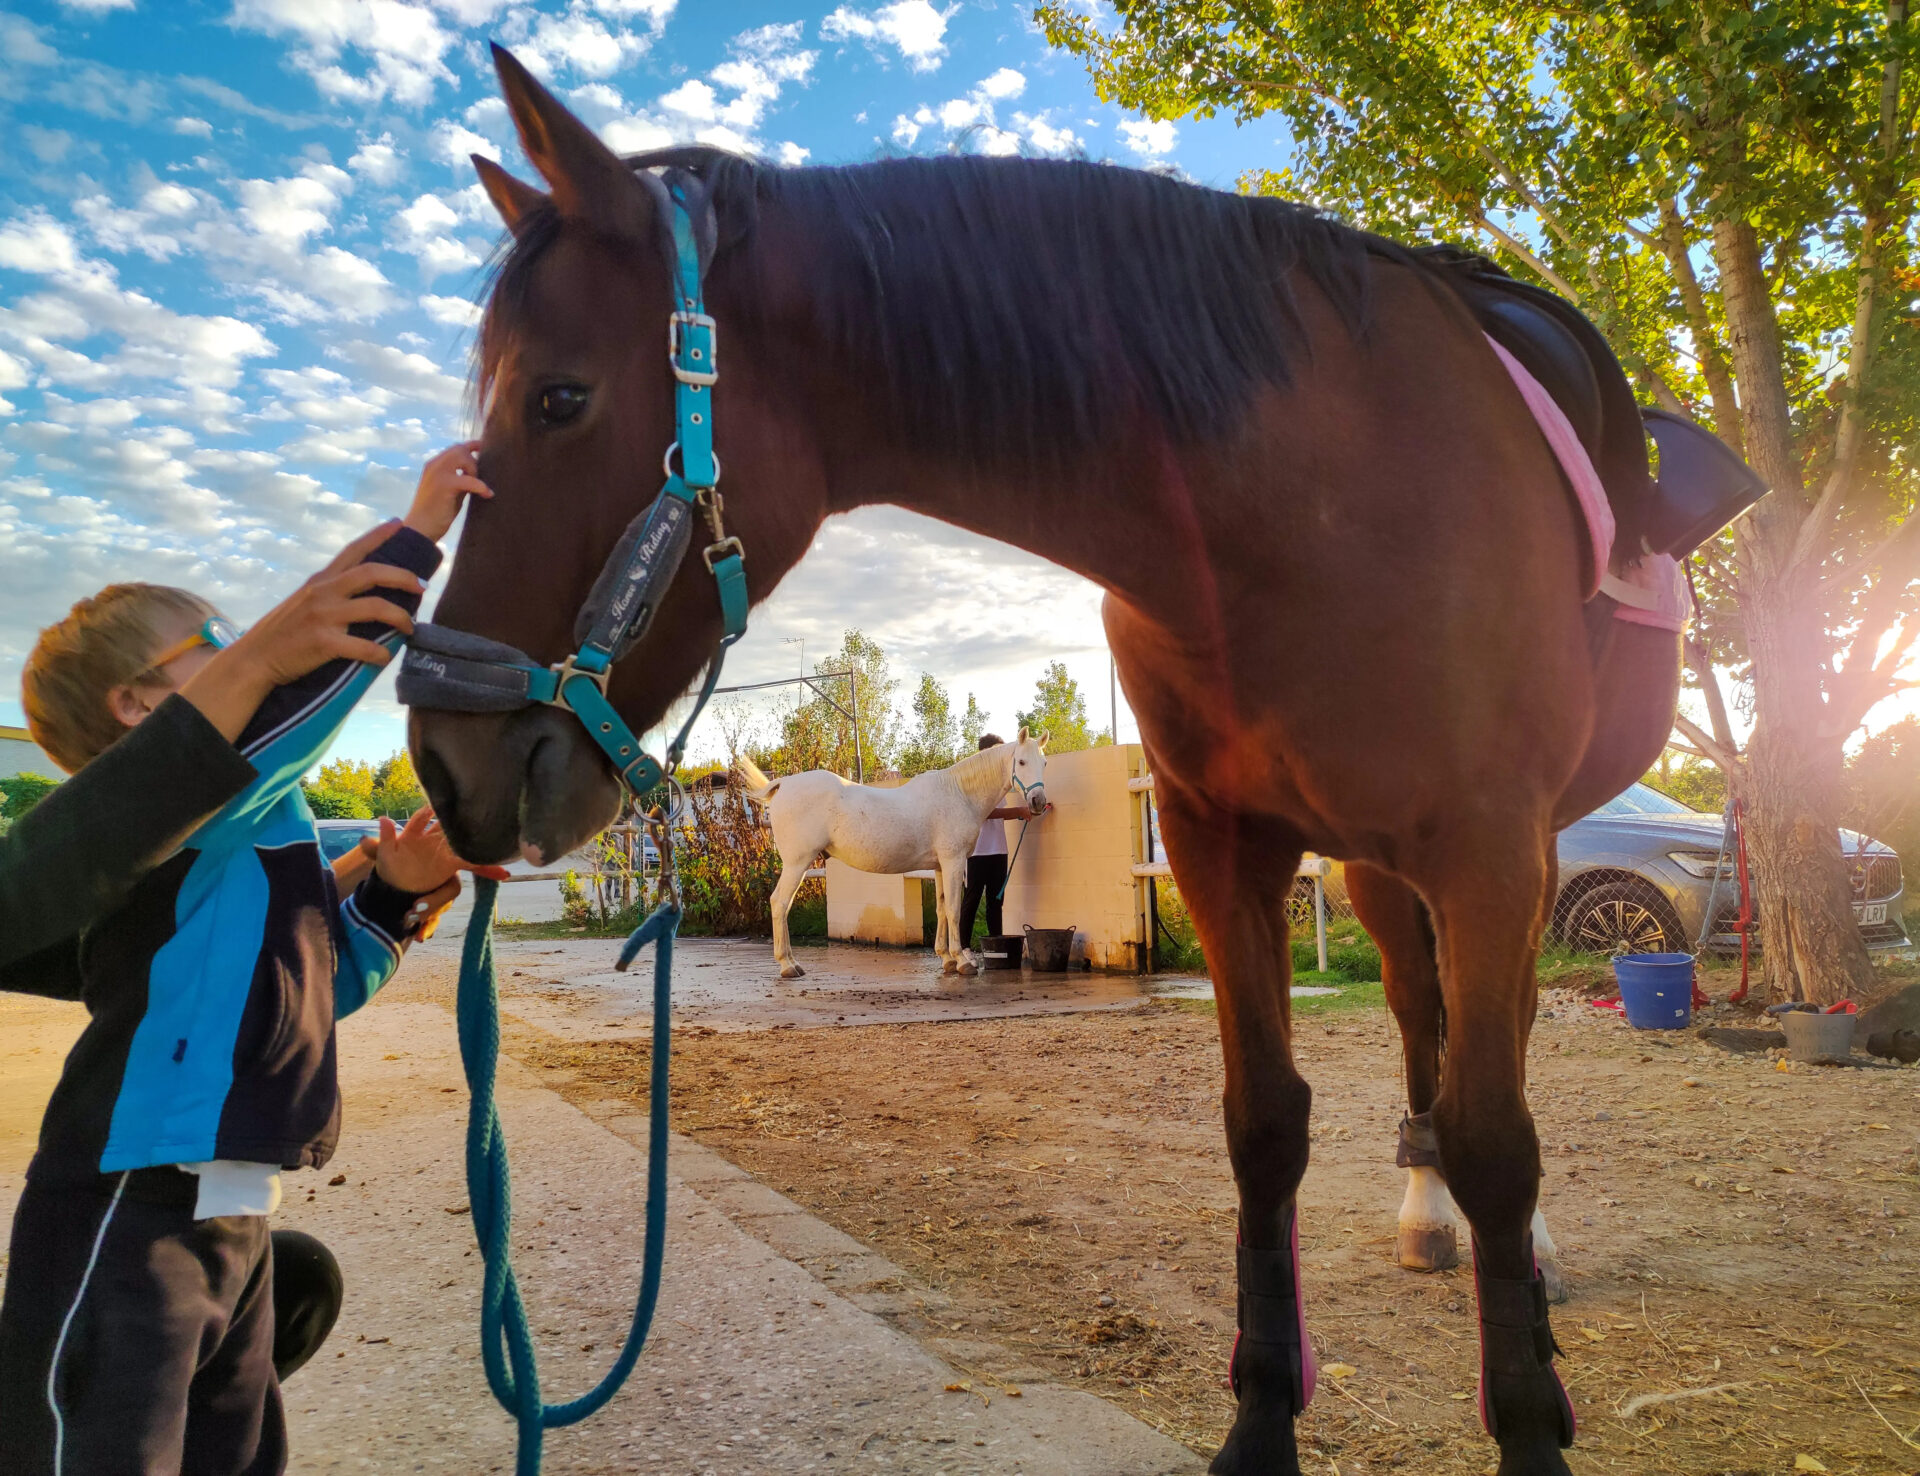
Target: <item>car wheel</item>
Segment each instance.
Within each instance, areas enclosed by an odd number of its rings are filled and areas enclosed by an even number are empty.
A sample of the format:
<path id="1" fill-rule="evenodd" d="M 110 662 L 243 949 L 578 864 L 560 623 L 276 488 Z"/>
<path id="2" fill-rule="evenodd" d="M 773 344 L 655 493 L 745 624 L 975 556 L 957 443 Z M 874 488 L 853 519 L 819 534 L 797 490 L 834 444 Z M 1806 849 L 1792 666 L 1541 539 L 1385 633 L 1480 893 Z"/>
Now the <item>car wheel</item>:
<path id="1" fill-rule="evenodd" d="M 1584 893 L 1561 909 L 1563 918 L 1558 929 L 1562 941 L 1576 951 L 1593 954 L 1683 952 L 1688 950 L 1680 921 L 1666 898 L 1648 883 L 1630 880 L 1604 884 Z"/>

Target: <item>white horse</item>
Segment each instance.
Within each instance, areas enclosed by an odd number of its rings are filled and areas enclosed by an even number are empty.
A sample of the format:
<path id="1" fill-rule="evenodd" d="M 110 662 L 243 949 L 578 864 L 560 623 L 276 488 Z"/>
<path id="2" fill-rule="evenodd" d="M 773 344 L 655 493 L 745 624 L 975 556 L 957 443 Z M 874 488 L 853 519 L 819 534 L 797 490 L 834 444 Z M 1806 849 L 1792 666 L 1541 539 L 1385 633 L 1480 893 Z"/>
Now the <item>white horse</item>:
<path id="1" fill-rule="evenodd" d="M 766 808 L 783 868 L 771 900 L 775 958 L 783 979 L 804 975 L 792 956 L 787 912 L 806 872 L 821 851 L 858 870 L 891 875 L 930 866 L 935 870 L 939 925 L 936 946 L 944 961 L 943 972 L 971 975 L 977 971 L 966 939 L 959 938 L 959 918 L 966 882 L 967 862 L 984 819 L 1017 784 L 1031 813 L 1044 811 L 1044 736 L 1032 737 L 1024 726 L 1015 741 L 978 751 L 946 769 L 922 773 L 901 786 L 887 788 L 859 785 L 821 769 L 772 781 L 748 759 L 736 761 L 750 802 Z"/>

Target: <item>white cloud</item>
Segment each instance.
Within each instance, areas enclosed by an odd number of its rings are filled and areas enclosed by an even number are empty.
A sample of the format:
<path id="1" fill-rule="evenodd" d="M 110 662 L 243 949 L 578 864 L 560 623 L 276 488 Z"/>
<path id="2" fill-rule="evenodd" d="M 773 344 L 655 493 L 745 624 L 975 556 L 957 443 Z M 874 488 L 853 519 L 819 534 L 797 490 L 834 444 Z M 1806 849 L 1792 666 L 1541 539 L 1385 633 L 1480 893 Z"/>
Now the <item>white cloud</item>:
<path id="1" fill-rule="evenodd" d="M 415 257 L 427 281 L 446 273 L 478 266 L 483 258 L 471 246 L 448 233 L 462 222 L 462 214 L 440 196 L 426 192 L 394 217 L 399 234 L 398 247 Z"/>
<path id="2" fill-rule="evenodd" d="M 310 164 L 300 175 L 275 180 L 253 179 L 242 180 L 234 187 L 240 201 L 240 218 L 250 229 L 277 242 L 291 244 L 330 229 L 331 216 L 352 183 L 348 174 L 332 165 Z"/>
<path id="3" fill-rule="evenodd" d="M 174 120 L 171 126 L 174 133 L 185 136 L 208 138 L 213 137 L 213 127 L 209 121 L 195 116 L 182 116 Z"/>
<path id="4" fill-rule="evenodd" d="M 478 154 L 497 161 L 502 161 L 503 149 L 487 137 L 458 124 L 443 120 L 435 126 L 432 135 L 432 148 L 435 155 L 456 168 L 465 169 L 470 168 L 470 155 Z"/>
<path id="5" fill-rule="evenodd" d="M 828 41 L 861 40 L 878 53 L 881 42 L 894 47 L 915 71 L 935 71 L 946 57 L 945 32 L 949 19 L 960 8 L 957 3 L 939 10 L 926 0 L 898 0 L 871 12 L 862 12 L 843 5 L 831 12 L 821 23 L 821 36 Z"/>
<path id="6" fill-rule="evenodd" d="M 27 124 L 19 127 L 19 133 L 29 152 L 43 165 L 56 165 L 66 158 L 77 142 L 74 135 L 64 130 Z"/>
<path id="7" fill-rule="evenodd" d="M 811 150 L 792 141 L 784 141 L 778 147 L 776 156 L 781 164 L 788 167 L 800 167 L 810 155 Z"/>
<path id="8" fill-rule="evenodd" d="M 533 15 L 524 11 L 515 11 L 505 32 L 516 56 L 534 73 L 550 80 L 565 71 L 589 78 L 603 78 L 634 62 L 647 50 L 665 19 L 664 11 L 656 19 L 650 10 L 637 9 L 630 13 L 614 12 L 621 20 L 642 16 L 653 22 L 648 34 L 638 34 L 617 23 L 609 27 L 577 0 L 564 13 Z"/>
<path id="9" fill-rule="evenodd" d="M 641 152 L 678 142 L 695 141 L 744 153 L 760 152 L 758 130 L 788 84 L 806 85 L 818 56 L 814 51 L 797 49 L 803 34 L 800 22 L 764 26 L 736 35 L 729 44 L 729 57 L 702 77 L 689 78 L 659 97 L 652 108 L 607 118 L 609 103 L 625 106 L 616 92 L 585 97 L 585 114 L 612 148 L 621 153 Z"/>
<path id="10" fill-rule="evenodd" d="M 64 8 L 91 14 L 98 14 L 121 9 L 132 10 L 136 0 L 59 0 Z"/>
<path id="11" fill-rule="evenodd" d="M 298 43 L 290 59 L 296 67 L 309 74 L 325 96 L 364 105 L 388 99 L 414 107 L 430 100 L 438 82 L 455 80 L 443 58 L 455 41 L 429 6 L 400 0 L 235 0 L 230 19 L 234 25 L 275 37 L 290 37 Z M 364 60 L 364 70 L 351 73 L 340 63 L 351 55 Z"/>
<path id="12" fill-rule="evenodd" d="M 1167 154 L 1173 149 L 1177 140 L 1177 126 L 1170 121 L 1129 119 L 1118 124 L 1118 130 L 1127 147 L 1141 157 L 1158 158 Z"/>
<path id="13" fill-rule="evenodd" d="M 476 327 L 480 321 L 481 310 L 478 304 L 468 299 L 428 294 L 419 298 L 420 307 L 436 322 L 448 326 L 465 329 Z"/>
<path id="14" fill-rule="evenodd" d="M 394 184 L 405 172 L 405 156 L 394 146 L 391 135 L 383 133 L 379 139 L 363 142 L 358 150 L 348 160 L 348 169 L 377 186 L 384 186 Z"/>
<path id="15" fill-rule="evenodd" d="M 1055 156 L 1071 154 L 1084 148 L 1083 140 L 1070 127 L 1053 124 L 1051 109 L 1035 114 L 1014 112 L 1010 126 L 1001 125 L 995 104 L 1019 96 L 1026 88 L 1025 76 L 1012 68 L 1002 68 L 980 81 L 969 94 L 935 105 L 919 104 L 911 114 L 897 114 L 892 125 L 892 139 L 904 148 L 912 149 L 929 128 L 938 127 L 945 135 L 949 148 L 968 148 L 984 154 L 1001 156 L 1025 153 Z"/>
<path id="16" fill-rule="evenodd" d="M 1003 67 L 982 81 L 977 89 L 990 99 L 1004 100 L 1019 96 L 1026 88 L 1026 79 L 1022 73 L 1012 68 Z"/>
<path id="17" fill-rule="evenodd" d="M 447 374 L 425 356 L 366 341 L 354 341 L 328 350 L 329 355 L 356 368 L 375 385 L 405 399 L 447 406 L 460 406 L 467 392 L 464 379 Z"/>

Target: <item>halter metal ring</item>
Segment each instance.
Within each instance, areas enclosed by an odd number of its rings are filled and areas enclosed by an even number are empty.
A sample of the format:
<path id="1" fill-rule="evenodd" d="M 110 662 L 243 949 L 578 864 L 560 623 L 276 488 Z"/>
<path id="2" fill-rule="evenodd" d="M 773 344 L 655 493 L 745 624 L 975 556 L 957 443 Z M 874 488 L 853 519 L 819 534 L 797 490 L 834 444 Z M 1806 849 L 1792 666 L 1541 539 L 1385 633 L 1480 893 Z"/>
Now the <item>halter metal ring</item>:
<path id="1" fill-rule="evenodd" d="M 680 475 L 673 470 L 672 458 L 680 448 L 680 442 L 676 439 L 669 446 L 663 456 L 663 476 L 670 478 Z M 722 470 L 722 464 L 717 452 L 709 452 L 714 468 L 714 483 L 707 486 L 710 487 L 719 481 Z"/>

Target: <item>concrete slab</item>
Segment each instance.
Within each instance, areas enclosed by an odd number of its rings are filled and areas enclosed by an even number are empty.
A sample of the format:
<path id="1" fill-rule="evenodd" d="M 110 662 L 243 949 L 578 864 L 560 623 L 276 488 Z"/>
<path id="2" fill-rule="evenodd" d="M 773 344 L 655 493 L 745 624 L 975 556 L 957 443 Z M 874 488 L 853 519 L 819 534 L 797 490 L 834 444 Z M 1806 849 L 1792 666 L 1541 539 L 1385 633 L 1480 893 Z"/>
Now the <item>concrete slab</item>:
<path id="1" fill-rule="evenodd" d="M 938 957 L 927 950 L 877 948 L 841 943 L 798 950 L 806 976 L 789 982 L 778 979 L 768 942 L 754 940 L 687 938 L 676 944 L 674 994 L 676 1023 L 725 1031 L 972 1019 L 1131 1008 L 1147 999 L 1146 981 L 1134 976 L 1081 972 L 1057 974 L 985 972 L 970 978 L 942 974 Z M 495 947 L 508 1011 L 531 1024 L 569 1039 L 617 1039 L 650 1035 L 651 969 L 645 958 L 628 975 L 613 972 L 619 940 L 585 939 L 518 942 L 502 938 Z M 459 940 L 440 936 L 415 952 L 416 959 L 457 956 Z"/>
<path id="2" fill-rule="evenodd" d="M 626 1391 L 585 1426 L 548 1435 L 548 1472 L 687 1472 L 747 1476 L 776 1472 L 1028 1473 L 1032 1476 L 1167 1476 L 1200 1471 L 1198 1458 L 1100 1399 L 1039 1381 L 991 1344 L 956 1341 L 944 1361 L 908 1332 L 931 1334 L 938 1301 L 890 1263 L 692 1143 L 674 1143 L 669 1245 L 655 1336 Z M 348 1305 L 327 1349 L 286 1387 L 296 1473 L 509 1471 L 512 1429 L 485 1389 L 477 1348 L 478 1261 L 461 1169 L 466 1105 L 450 1017 L 436 1004 L 386 1002 L 345 1021 L 340 1035 L 347 1116 L 340 1154 L 325 1173 L 290 1175 L 288 1203 L 276 1222 L 313 1231 L 336 1250 L 348 1284 Z M 638 1276 L 646 1120 L 624 1103 L 604 1103 L 604 1127 L 503 1060 L 499 1102 L 515 1165 L 515 1252 L 551 1398 L 572 1397 L 597 1380 L 622 1338 Z M 20 1126 L 43 1099 L 80 1017 L 70 1008 L 0 997 L 0 1164 L 23 1162 Z M 21 1182 L 17 1170 L 0 1173 L 0 1210 L 9 1216 Z"/>

